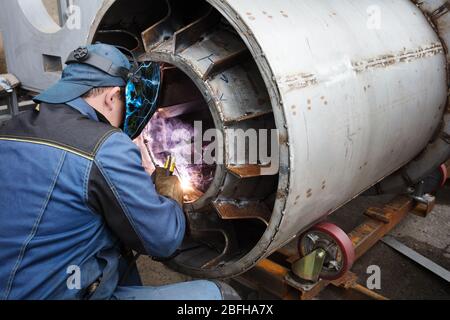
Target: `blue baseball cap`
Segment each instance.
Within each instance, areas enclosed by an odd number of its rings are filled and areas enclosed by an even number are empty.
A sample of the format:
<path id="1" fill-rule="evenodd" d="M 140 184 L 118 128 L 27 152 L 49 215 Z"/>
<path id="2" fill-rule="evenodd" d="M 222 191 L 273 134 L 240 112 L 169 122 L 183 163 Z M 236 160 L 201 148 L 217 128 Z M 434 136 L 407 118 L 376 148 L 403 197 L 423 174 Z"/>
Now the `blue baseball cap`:
<path id="1" fill-rule="evenodd" d="M 63 104 L 82 96 L 92 89 L 100 87 L 125 87 L 127 83 L 125 77 L 114 76 L 91 65 L 83 63 L 82 58 L 79 63 L 71 63 L 67 65 L 63 71 L 61 79 L 54 85 L 34 98 L 35 103 Z M 82 49 L 87 51 L 110 61 L 116 69 L 124 69 L 131 70 L 131 65 L 127 58 L 120 50 L 113 46 L 105 44 L 94 44 Z"/>

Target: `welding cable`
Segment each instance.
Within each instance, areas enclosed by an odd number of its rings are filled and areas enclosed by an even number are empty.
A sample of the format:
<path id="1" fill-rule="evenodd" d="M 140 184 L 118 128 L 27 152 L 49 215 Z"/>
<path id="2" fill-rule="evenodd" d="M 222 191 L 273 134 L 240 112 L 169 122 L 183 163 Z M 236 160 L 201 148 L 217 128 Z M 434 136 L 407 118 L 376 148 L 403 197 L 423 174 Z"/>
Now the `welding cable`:
<path id="1" fill-rule="evenodd" d="M 198 246 L 187 248 L 182 250 L 178 250 L 171 256 L 167 258 L 162 258 L 150 257 L 153 261 L 163 263 L 168 262 L 174 259 L 180 255 L 180 254 L 202 248 L 202 246 L 198 245 Z M 131 272 L 136 265 L 138 260 L 141 256 L 141 254 L 135 254 L 131 260 L 130 261 L 126 270 L 120 279 L 119 283 L 122 285 L 127 281 L 129 277 Z"/>
<path id="2" fill-rule="evenodd" d="M 111 30 L 100 30 L 96 33 L 101 34 L 122 34 L 128 36 L 132 38 L 136 41 L 137 46 L 135 48 L 131 49 L 128 49 L 126 50 L 135 51 L 141 48 L 142 47 L 142 43 L 140 38 L 134 34 L 126 30 L 120 29 L 113 29 Z"/>
<path id="3" fill-rule="evenodd" d="M 128 264 L 127 268 L 123 275 L 122 276 L 119 281 L 119 284 L 122 285 L 127 281 L 129 277 L 131 272 L 136 265 L 137 264 L 137 260 L 141 257 L 141 254 L 135 254 Z"/>
<path id="4" fill-rule="evenodd" d="M 443 163 L 447 162 L 450 157 L 450 113 L 446 113 L 444 117 L 443 123 L 440 131 L 436 139 L 428 145 L 424 151 L 415 159 L 408 164 L 403 168 L 385 179 L 364 193 L 364 195 L 370 196 L 374 196 L 382 194 L 410 194 L 410 188 L 414 187 L 423 180 L 432 175 L 434 171 L 439 170 L 439 168 Z"/>
<path id="5" fill-rule="evenodd" d="M 144 138 L 143 142 L 151 161 L 156 169 L 157 165 L 157 164 L 152 152 L 151 151 L 148 147 L 148 145 L 149 141 Z"/>
<path id="6" fill-rule="evenodd" d="M 160 258 L 152 257 L 152 260 L 158 262 L 164 263 L 172 260 L 179 256 L 180 254 L 196 250 L 202 248 L 202 247 L 203 246 L 200 245 L 196 246 L 184 249 L 177 250 L 173 255 L 167 258 Z"/>

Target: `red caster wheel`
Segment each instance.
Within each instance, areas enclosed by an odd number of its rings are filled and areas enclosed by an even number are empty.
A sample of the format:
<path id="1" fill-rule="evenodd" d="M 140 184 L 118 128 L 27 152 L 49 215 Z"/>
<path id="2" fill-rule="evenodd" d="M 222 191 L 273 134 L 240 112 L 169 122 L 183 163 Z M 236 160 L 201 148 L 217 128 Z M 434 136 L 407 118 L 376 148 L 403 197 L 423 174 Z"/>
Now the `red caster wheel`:
<path id="1" fill-rule="evenodd" d="M 321 279 L 330 280 L 334 280 L 338 279 L 351 269 L 355 260 L 355 250 L 352 242 L 346 233 L 341 229 L 335 225 L 330 223 L 320 223 L 312 228 L 301 237 L 298 245 L 301 256 L 305 257 L 317 250 L 325 253 L 325 258 L 320 276 Z"/>

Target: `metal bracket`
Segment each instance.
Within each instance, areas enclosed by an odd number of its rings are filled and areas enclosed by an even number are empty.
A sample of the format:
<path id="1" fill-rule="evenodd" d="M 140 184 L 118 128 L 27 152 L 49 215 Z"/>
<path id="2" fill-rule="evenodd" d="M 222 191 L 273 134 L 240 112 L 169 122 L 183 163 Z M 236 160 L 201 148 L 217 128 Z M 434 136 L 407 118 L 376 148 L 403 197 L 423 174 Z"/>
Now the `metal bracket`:
<path id="1" fill-rule="evenodd" d="M 429 194 L 425 194 L 423 190 L 424 190 L 424 181 L 420 181 L 417 185 L 413 194 L 410 196 L 417 204 L 412 213 L 422 217 L 426 217 L 432 211 L 434 207 L 436 202 L 436 198 L 433 196 Z"/>
<path id="2" fill-rule="evenodd" d="M 326 251 L 323 249 L 319 249 L 314 251 L 310 254 L 294 263 L 292 267 L 294 274 L 302 279 L 314 282 L 318 281 L 323 268 L 326 257 Z"/>
<path id="3" fill-rule="evenodd" d="M 13 91 L 13 89 L 9 82 L 4 78 L 5 77 L 0 76 L 0 87 L 7 93 L 12 93 Z M 1 94 L 1 90 L 0 92 Z"/>
<path id="4" fill-rule="evenodd" d="M 5 95 L 7 98 L 7 103 L 9 111 L 9 116 L 16 116 L 19 112 L 19 108 L 17 95 L 15 89 L 20 83 L 16 77 L 10 74 L 6 74 L 4 75 L 0 75 L 0 96 L 4 97 Z"/>
<path id="5" fill-rule="evenodd" d="M 433 12 L 431 14 L 431 18 L 433 21 L 438 19 L 447 14 L 450 10 L 450 1 L 446 1 L 445 3 Z"/>

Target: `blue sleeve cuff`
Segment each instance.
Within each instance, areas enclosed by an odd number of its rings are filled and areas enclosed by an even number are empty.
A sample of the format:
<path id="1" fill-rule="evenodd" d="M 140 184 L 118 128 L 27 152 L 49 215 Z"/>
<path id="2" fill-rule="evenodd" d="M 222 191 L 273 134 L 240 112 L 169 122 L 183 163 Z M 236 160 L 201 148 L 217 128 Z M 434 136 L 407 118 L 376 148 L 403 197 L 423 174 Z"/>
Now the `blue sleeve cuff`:
<path id="1" fill-rule="evenodd" d="M 163 258 L 171 256 L 181 245 L 185 235 L 186 223 L 182 208 L 174 201 L 158 195 L 151 179 L 142 166 L 140 151 L 124 133 L 116 133 L 107 140 L 100 150 L 95 160 L 103 175 L 107 181 L 122 209 L 127 218 L 149 255 Z"/>

